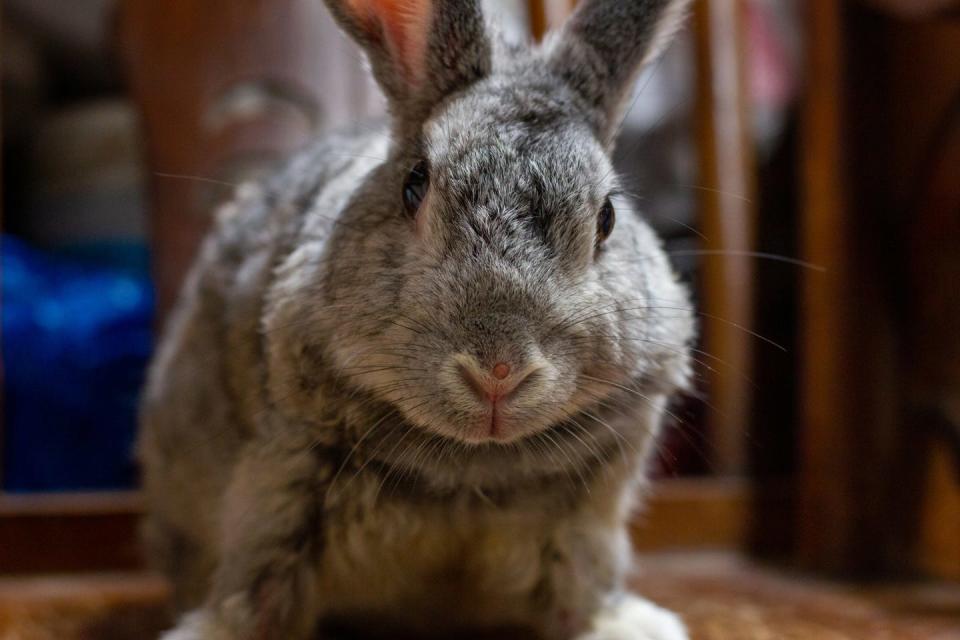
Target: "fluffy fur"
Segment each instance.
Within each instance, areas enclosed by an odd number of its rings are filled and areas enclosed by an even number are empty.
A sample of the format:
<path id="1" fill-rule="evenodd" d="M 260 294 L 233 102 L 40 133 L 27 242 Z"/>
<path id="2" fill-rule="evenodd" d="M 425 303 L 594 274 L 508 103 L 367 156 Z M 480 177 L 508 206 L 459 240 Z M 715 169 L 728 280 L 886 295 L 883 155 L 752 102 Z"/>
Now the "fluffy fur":
<path id="1" fill-rule="evenodd" d="M 173 580 L 183 619 L 167 640 L 309 638 L 328 620 L 350 627 L 402 628 L 425 634 L 475 627 L 525 626 L 547 638 L 679 640 L 686 635 L 676 617 L 622 591 L 630 556 L 626 525 L 668 398 L 687 380 L 693 324 L 689 303 L 652 231 L 622 198 L 608 152 L 629 83 L 686 2 L 585 0 L 567 28 L 542 48 L 517 48 L 489 37 L 476 2 L 414 2 L 412 13 L 398 1 L 326 0 L 337 19 L 364 48 L 391 104 L 391 129 L 337 134 L 315 144 L 270 182 L 241 188 L 234 202 L 224 208 L 194 267 L 150 373 L 139 446 L 150 509 L 145 531 L 154 557 Z M 502 361 L 528 376 L 498 409 L 499 431 L 491 432 L 490 408 L 464 378 L 463 366 L 480 375 Z M 430 190 L 415 220 L 405 214 L 400 191 L 410 169 L 421 159 L 430 162 Z M 616 229 L 605 243 L 598 236 L 598 213 L 611 193 L 618 212 Z"/>

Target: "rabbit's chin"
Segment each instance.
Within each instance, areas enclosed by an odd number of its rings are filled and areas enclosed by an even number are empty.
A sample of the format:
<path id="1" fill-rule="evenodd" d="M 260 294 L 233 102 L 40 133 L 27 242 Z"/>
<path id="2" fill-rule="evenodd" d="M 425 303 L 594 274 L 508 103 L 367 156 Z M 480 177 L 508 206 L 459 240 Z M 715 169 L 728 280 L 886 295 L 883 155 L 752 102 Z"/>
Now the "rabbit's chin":
<path id="1" fill-rule="evenodd" d="M 427 422 L 420 422 L 417 426 L 429 433 L 470 446 L 507 446 L 515 444 L 549 430 L 554 423 L 543 412 L 533 416 L 523 412 L 512 412 L 507 408 L 494 409 L 488 406 L 486 410 L 455 420 L 438 420 Z"/>
<path id="2" fill-rule="evenodd" d="M 492 445 L 501 444 L 505 445 L 517 442 L 542 430 L 538 428 L 533 428 L 528 424 L 519 425 L 517 420 L 493 414 L 487 417 L 479 419 L 472 423 L 466 424 L 464 428 L 456 433 L 447 435 L 469 445 Z"/>

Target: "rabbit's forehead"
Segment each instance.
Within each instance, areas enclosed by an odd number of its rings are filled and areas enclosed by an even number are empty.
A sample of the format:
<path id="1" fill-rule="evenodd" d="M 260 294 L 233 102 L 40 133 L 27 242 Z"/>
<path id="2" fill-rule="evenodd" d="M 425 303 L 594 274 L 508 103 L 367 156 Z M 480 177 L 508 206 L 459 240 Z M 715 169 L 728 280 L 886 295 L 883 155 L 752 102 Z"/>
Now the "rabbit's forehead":
<path id="1" fill-rule="evenodd" d="M 532 103 L 480 95 L 457 101 L 424 127 L 425 145 L 428 157 L 437 169 L 437 178 L 448 188 L 474 190 L 482 184 L 495 188 L 484 195 L 493 195 L 498 191 L 537 191 L 548 197 L 568 198 L 579 197 L 591 200 L 602 198 L 611 187 L 612 177 L 611 164 L 602 147 L 582 120 L 564 113 L 549 102 Z"/>

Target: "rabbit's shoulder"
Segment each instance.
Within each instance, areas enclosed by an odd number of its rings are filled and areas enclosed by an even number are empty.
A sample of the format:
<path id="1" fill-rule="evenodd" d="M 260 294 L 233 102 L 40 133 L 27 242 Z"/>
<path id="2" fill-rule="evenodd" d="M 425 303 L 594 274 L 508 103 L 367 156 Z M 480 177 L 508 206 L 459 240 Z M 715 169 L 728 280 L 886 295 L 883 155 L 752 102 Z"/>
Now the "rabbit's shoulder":
<path id="1" fill-rule="evenodd" d="M 289 250 L 308 217 L 318 218 L 327 223 L 333 223 L 340 208 L 329 205 L 344 202 L 359 185 L 359 176 L 385 160 L 387 137 L 385 128 L 376 122 L 326 134 L 311 143 L 295 154 L 267 178 L 239 185 L 232 199 L 217 209 L 213 229 L 209 238 L 212 245 L 209 258 L 236 275 L 246 258 L 262 250 Z"/>
<path id="2" fill-rule="evenodd" d="M 223 320 L 221 324 L 226 331 L 237 330 L 236 324 L 253 330 L 259 320 L 265 295 L 277 267 L 301 242 L 324 243 L 341 207 L 358 185 L 360 175 L 381 160 L 387 142 L 385 132 L 375 125 L 364 128 L 331 133 L 316 140 L 297 153 L 269 176 L 237 185 L 233 198 L 216 208 L 210 231 L 205 238 L 180 296 L 176 316 L 202 316 L 204 308 Z"/>

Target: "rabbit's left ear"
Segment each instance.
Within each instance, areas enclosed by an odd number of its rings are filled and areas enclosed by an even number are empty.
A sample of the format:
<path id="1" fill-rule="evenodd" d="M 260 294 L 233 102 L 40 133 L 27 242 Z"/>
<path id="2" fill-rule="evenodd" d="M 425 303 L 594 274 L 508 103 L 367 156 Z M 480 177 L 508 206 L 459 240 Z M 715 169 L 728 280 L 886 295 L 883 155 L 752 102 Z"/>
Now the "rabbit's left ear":
<path id="1" fill-rule="evenodd" d="M 388 97 L 392 114 L 401 121 L 417 121 L 423 119 L 434 105 L 449 94 L 487 75 L 491 66 L 491 49 L 478 0 L 325 0 L 335 19 L 366 51 L 376 79 Z"/>
<path id="2" fill-rule="evenodd" d="M 580 0 L 578 8 L 563 27 L 548 43 L 548 60 L 551 67 L 588 103 L 590 118 L 598 135 L 605 144 L 611 145 L 638 73 L 662 52 L 685 18 L 691 0 Z"/>

